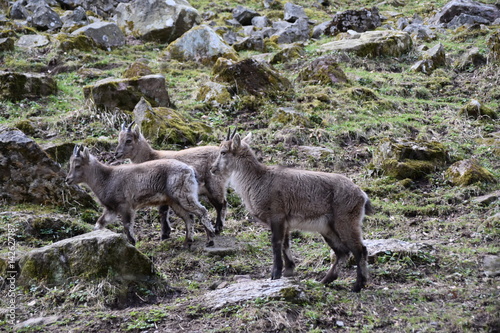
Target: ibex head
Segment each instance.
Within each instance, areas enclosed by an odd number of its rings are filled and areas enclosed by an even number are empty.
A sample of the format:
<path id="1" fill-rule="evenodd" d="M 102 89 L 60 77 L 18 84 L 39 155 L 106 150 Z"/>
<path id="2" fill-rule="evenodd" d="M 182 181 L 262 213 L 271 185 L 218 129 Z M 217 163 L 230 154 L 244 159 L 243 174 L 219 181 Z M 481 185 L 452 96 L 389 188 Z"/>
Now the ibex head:
<path id="1" fill-rule="evenodd" d="M 132 158 L 134 155 L 134 153 L 137 149 L 137 143 L 141 137 L 140 128 L 135 124 L 135 120 L 127 126 L 123 122 L 119 135 L 118 140 L 118 145 L 115 152 L 115 158 L 120 159 Z"/>
<path id="2" fill-rule="evenodd" d="M 236 128 L 231 134 L 231 130 L 229 128 L 228 134 L 225 141 L 222 142 L 219 149 L 219 154 L 217 158 L 213 164 L 210 169 L 213 174 L 229 174 L 233 171 L 234 167 L 233 161 L 237 158 L 244 157 L 247 151 L 250 152 L 249 146 L 248 145 L 251 141 L 252 136 L 250 132 L 245 138 L 241 139 L 240 135 L 236 132 Z"/>
<path id="3" fill-rule="evenodd" d="M 70 162 L 69 171 L 67 176 L 65 180 L 67 184 L 71 185 L 72 184 L 77 184 L 84 181 L 85 173 L 87 168 L 89 164 L 90 156 L 91 156 L 88 148 L 79 145 L 75 145 L 72 156 L 71 155 Z"/>

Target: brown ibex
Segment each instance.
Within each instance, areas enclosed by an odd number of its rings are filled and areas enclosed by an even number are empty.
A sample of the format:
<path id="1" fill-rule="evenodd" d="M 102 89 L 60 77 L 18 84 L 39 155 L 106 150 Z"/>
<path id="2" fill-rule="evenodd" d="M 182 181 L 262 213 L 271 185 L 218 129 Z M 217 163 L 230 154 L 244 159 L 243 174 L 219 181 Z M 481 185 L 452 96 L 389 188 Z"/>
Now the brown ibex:
<path id="1" fill-rule="evenodd" d="M 214 230 L 208 216 L 208 211 L 198 202 L 198 185 L 193 168 L 177 160 L 160 160 L 147 162 L 139 164 L 130 164 L 114 166 L 108 166 L 98 161 L 89 151 L 87 147 L 75 146 L 70 162 L 69 172 L 66 179 L 67 184 L 75 184 L 84 183 L 88 185 L 104 208 L 104 212 L 97 221 L 94 229 L 101 229 L 114 220 L 120 215 L 129 242 L 135 245 L 134 230 L 133 232 L 135 213 L 137 209 L 148 206 L 169 205 L 186 223 L 186 246 L 190 246 L 194 240 L 193 235 L 193 222 L 191 214 L 199 217 L 205 229 L 207 236 L 207 246 L 212 246 Z"/>
<path id="2" fill-rule="evenodd" d="M 270 227 L 272 234 L 273 264 L 272 279 L 278 279 L 282 276 L 283 264 L 282 253 L 284 257 L 285 268 L 283 272 L 283 276 L 292 276 L 295 266 L 290 249 L 290 230 L 297 229 L 320 233 L 337 257 L 328 272 L 321 282 L 327 285 L 338 277 L 340 265 L 345 262 L 350 252 L 354 255 L 357 265 L 357 278 L 352 290 L 358 292 L 364 287 L 368 277 L 367 258 L 367 250 L 363 243 L 362 234 L 362 221 L 365 214 L 371 213 L 371 204 L 366 194 L 348 178 L 338 174 L 300 170 L 277 166 L 267 166 L 259 162 L 248 143 L 252 139 L 250 134 L 242 140 L 239 135 L 232 133 L 220 146 L 219 155 L 211 169 L 214 174 L 224 174 L 231 177 L 231 185 L 242 199 L 247 210 L 258 219 Z"/>
<path id="3" fill-rule="evenodd" d="M 116 159 L 125 159 L 129 158 L 133 163 L 141 163 L 147 161 L 159 159 L 176 159 L 189 165 L 195 169 L 196 175 L 199 182 L 199 195 L 206 197 L 216 210 L 217 215 L 215 226 L 216 235 L 222 231 L 226 213 L 227 206 L 226 199 L 226 191 L 228 179 L 219 175 L 215 175 L 210 172 L 210 167 L 218 156 L 218 147 L 214 146 L 207 146 L 190 148 L 179 151 L 172 151 L 154 150 L 149 144 L 140 131 L 137 125 L 133 128 L 134 122 L 127 126 L 122 125 L 119 135 L 119 140 L 115 155 Z M 168 206 L 160 206 L 161 238 L 168 239 L 171 231 L 169 220 Z"/>

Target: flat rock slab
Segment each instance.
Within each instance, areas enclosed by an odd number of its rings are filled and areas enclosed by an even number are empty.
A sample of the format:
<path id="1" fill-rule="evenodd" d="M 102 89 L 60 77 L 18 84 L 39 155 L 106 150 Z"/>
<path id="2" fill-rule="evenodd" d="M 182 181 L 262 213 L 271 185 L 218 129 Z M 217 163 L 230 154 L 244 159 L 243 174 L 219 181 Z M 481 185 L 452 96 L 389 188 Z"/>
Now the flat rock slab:
<path id="1" fill-rule="evenodd" d="M 202 304 L 207 307 L 213 310 L 218 310 L 228 305 L 263 297 L 283 297 L 285 289 L 289 295 L 288 291 L 292 290 L 291 294 L 300 294 L 301 292 L 299 287 L 291 280 L 286 278 L 282 278 L 277 280 L 264 279 L 260 280 L 252 280 L 242 279 L 235 283 L 223 288 L 208 292 L 202 298 Z"/>
<path id="2" fill-rule="evenodd" d="M 46 317 L 43 317 L 31 318 L 27 320 L 17 324 L 14 327 L 15 330 L 19 330 L 25 328 L 33 327 L 38 326 L 42 326 L 49 325 L 58 321 L 59 320 L 59 316 L 50 316 Z"/>
<path id="3" fill-rule="evenodd" d="M 367 248 L 369 257 L 373 257 L 382 254 L 386 254 L 387 252 L 396 253 L 414 253 L 425 250 L 428 250 L 430 246 L 429 244 L 421 242 L 408 242 L 396 239 L 381 239 L 377 240 L 364 240 L 364 244 Z"/>

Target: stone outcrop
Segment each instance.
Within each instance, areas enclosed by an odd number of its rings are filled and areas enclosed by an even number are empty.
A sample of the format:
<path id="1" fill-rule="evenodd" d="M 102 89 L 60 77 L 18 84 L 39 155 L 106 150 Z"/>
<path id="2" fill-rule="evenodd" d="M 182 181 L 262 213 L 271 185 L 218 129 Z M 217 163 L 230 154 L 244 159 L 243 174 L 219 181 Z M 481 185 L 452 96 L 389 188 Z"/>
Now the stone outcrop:
<path id="1" fill-rule="evenodd" d="M 127 79 L 122 79 L 110 78 L 97 81 L 94 85 L 84 87 L 83 90 L 85 99 L 99 109 L 110 109 L 119 108 L 117 109 L 132 111 L 143 96 L 153 107 L 172 107 L 166 87 L 165 77 L 158 74 L 155 75 L 149 75 Z"/>
<path id="2" fill-rule="evenodd" d="M 61 206 L 71 206 L 75 205 L 87 207 L 95 206 L 93 199 L 79 187 L 66 185 L 64 181 L 65 175 L 59 165 L 55 162 L 39 147 L 37 143 L 20 131 L 16 129 L 0 127 L 0 200 L 14 204 L 25 203 Z"/>
<path id="3" fill-rule="evenodd" d="M 414 141 L 401 140 L 397 141 L 387 139 L 380 144 L 373 153 L 373 162 L 376 168 L 380 169 L 387 175 L 399 179 L 418 179 L 435 171 L 444 166 L 449 160 L 447 149 L 440 142 Z"/>
<path id="4" fill-rule="evenodd" d="M 192 29 L 170 44 L 166 49 L 165 56 L 169 59 L 175 59 L 179 61 L 192 61 L 199 62 L 206 65 L 213 65 L 219 57 L 229 58 L 230 59 L 237 60 L 237 55 L 234 49 L 225 43 L 223 40 L 213 29 L 206 25 L 202 25 Z"/>
<path id="5" fill-rule="evenodd" d="M 442 24 L 446 26 L 456 17 L 465 14 L 472 16 L 476 16 L 481 17 L 491 22 L 495 21 L 496 19 L 500 17 L 500 9 L 492 4 L 486 4 L 470 0 L 452 0 L 445 5 L 430 21 L 431 23 L 438 24 Z"/>
<path id="6" fill-rule="evenodd" d="M 433 47 L 427 51 L 422 52 L 421 59 L 410 68 L 414 71 L 421 72 L 429 74 L 433 72 L 436 68 L 446 66 L 446 55 L 444 47 L 440 42 Z"/>
<path id="7" fill-rule="evenodd" d="M 105 50 L 110 50 L 125 45 L 125 36 L 120 29 L 115 23 L 107 22 L 96 22 L 76 30 L 71 34 L 75 35 L 83 34 L 87 36 L 93 40 L 99 47 Z"/>
<path id="8" fill-rule="evenodd" d="M 201 23 L 201 17 L 197 10 L 192 7 L 186 0 L 173 0 L 169 1 L 155 0 L 149 1 L 132 1 L 128 3 L 120 3 L 116 10 L 116 21 L 118 25 L 126 34 L 146 40 L 164 43 L 169 43 L 175 40 L 194 26 Z"/>
<path id="9" fill-rule="evenodd" d="M 224 58 L 220 58 L 213 68 L 214 80 L 217 82 L 226 83 L 232 86 L 232 90 L 241 95 L 245 94 L 273 99 L 282 98 L 288 96 L 292 91 L 292 84 L 288 79 L 281 75 L 268 64 L 250 58 L 237 62 Z"/>
<path id="10" fill-rule="evenodd" d="M 56 81 L 51 76 L 44 74 L 10 72 L 0 71 L 0 99 L 4 99 L 14 101 L 18 101 L 24 99 L 31 99 L 56 94 L 58 90 Z"/>
<path id="11" fill-rule="evenodd" d="M 386 56 L 400 56 L 410 51 L 413 45 L 410 35 L 406 32 L 398 31 L 385 30 L 381 31 L 370 31 L 354 35 L 346 39 L 326 43 L 319 47 L 319 51 L 323 53 L 338 52 L 350 52 L 363 57 L 375 57 L 383 55 Z"/>
<path id="12" fill-rule="evenodd" d="M 359 33 L 374 30 L 381 25 L 381 19 L 377 7 L 374 7 L 369 10 L 368 9 L 354 10 L 349 10 L 334 15 L 332 19 L 326 27 L 325 34 L 330 35 L 336 35 L 343 32 L 347 32 L 349 30 L 353 30 Z"/>
<path id="13" fill-rule="evenodd" d="M 478 182 L 489 183 L 496 183 L 497 181 L 491 172 L 490 172 L 479 164 L 477 160 L 471 159 L 459 161 L 450 166 L 445 172 L 445 176 L 449 181 L 455 185 L 460 186 L 465 186 L 473 184 Z"/>

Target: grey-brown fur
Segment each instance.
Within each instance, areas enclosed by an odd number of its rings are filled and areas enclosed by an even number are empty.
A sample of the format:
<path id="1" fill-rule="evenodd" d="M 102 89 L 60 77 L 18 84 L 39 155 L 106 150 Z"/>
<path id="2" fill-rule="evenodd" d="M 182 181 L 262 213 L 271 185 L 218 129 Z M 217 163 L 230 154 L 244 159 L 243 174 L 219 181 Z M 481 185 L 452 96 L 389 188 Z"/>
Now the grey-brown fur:
<path id="1" fill-rule="evenodd" d="M 218 156 L 218 147 L 214 146 L 207 146 L 191 148 L 178 151 L 153 150 L 140 131 L 137 125 L 133 128 L 131 123 L 127 128 L 123 124 L 119 136 L 119 142 L 117 147 L 115 156 L 119 159 L 124 159 L 128 158 L 134 163 L 139 163 L 159 159 L 176 159 L 185 163 L 191 166 L 195 169 L 199 185 L 199 195 L 206 197 L 216 210 L 217 214 L 215 226 L 215 232 L 219 233 L 222 231 L 227 208 L 226 197 L 227 179 L 219 175 L 213 175 L 210 171 L 210 167 Z M 168 214 L 168 207 L 160 207 L 160 220 L 162 228 L 162 239 L 168 238 L 171 231 Z"/>
<path id="2" fill-rule="evenodd" d="M 272 280 L 282 277 L 283 264 L 282 253 L 285 261 L 283 276 L 292 276 L 295 265 L 290 250 L 290 231 L 296 229 L 319 232 L 336 255 L 336 259 L 321 282 L 328 284 L 337 278 L 340 265 L 345 262 L 350 252 L 354 254 L 357 265 L 357 279 L 353 289 L 356 293 L 364 287 L 368 277 L 367 262 L 367 251 L 362 239 L 362 221 L 365 214 L 371 213 L 371 206 L 366 194 L 348 178 L 338 174 L 300 170 L 276 166 L 267 166 L 259 162 L 248 144 L 250 135 L 242 140 L 237 133 L 233 138 L 222 142 L 219 155 L 212 168 L 213 173 L 230 175 L 231 185 L 241 197 L 248 211 L 258 219 L 268 225 L 272 230 L 273 261 Z"/>
<path id="3" fill-rule="evenodd" d="M 201 221 L 207 233 L 207 245 L 213 245 L 213 239 L 214 229 L 209 219 L 207 210 L 198 202 L 198 185 L 193 168 L 177 160 L 160 160 L 136 164 L 109 166 L 98 161 L 87 149 L 76 146 L 70 160 L 70 168 L 66 180 L 67 184 L 75 184 L 84 183 L 88 185 L 104 208 L 104 212 L 97 221 L 94 229 L 100 229 L 116 219 L 120 214 L 128 240 L 135 245 L 134 231 L 133 231 L 135 211 L 140 208 L 148 206 L 168 205 L 186 222 L 186 243 L 188 247 L 193 241 L 193 223 L 191 214 L 197 216 Z"/>

